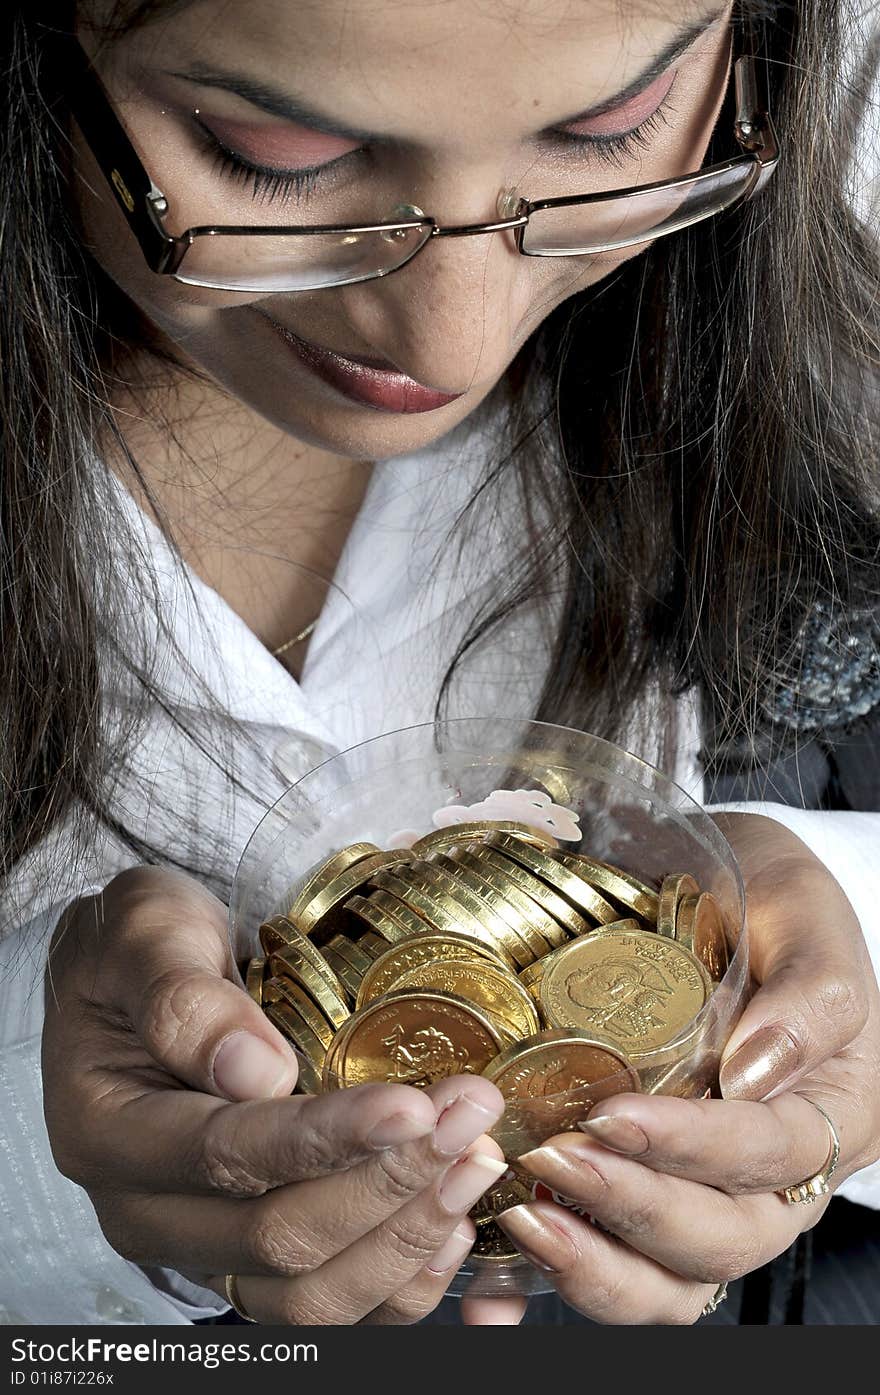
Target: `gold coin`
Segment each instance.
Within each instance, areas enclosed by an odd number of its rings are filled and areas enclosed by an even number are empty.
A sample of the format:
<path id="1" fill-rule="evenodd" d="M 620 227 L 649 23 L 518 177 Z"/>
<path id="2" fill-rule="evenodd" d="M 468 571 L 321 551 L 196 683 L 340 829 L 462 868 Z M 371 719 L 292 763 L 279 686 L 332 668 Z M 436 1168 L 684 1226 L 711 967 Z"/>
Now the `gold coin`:
<path id="1" fill-rule="evenodd" d="M 322 1010 L 334 1026 L 340 1026 L 349 1015 L 344 989 L 323 955 L 305 935 L 285 917 L 275 917 L 271 923 L 286 922 L 286 929 L 281 932 L 288 936 L 288 944 L 269 955 L 269 968 L 274 975 L 290 975 L 303 984 L 312 998 L 318 1002 Z"/>
<path id="2" fill-rule="evenodd" d="M 361 971 L 355 969 L 350 962 L 329 948 L 329 946 L 324 946 L 324 952 L 328 964 L 344 988 L 352 1004 L 356 1001 L 357 995 L 363 975 Z"/>
<path id="3" fill-rule="evenodd" d="M 349 898 L 345 905 L 345 909 L 355 915 L 373 930 L 390 945 L 403 942 L 412 937 L 413 933 L 421 933 L 411 929 L 376 903 L 372 892 L 369 896 L 357 895 Z"/>
<path id="4" fill-rule="evenodd" d="M 554 1027 L 599 1032 L 635 1061 L 675 1039 L 702 1009 L 712 989 L 709 977 L 700 961 L 685 947 L 651 931 L 629 931 L 607 928 L 586 936 L 557 952 L 538 984 L 537 996 L 544 1016 Z"/>
<path id="5" fill-rule="evenodd" d="M 451 960 L 472 960 L 479 955 L 488 964 L 504 967 L 493 951 L 467 937 L 449 934 L 443 935 L 426 934 L 390 949 L 371 965 L 361 984 L 357 1001 L 358 1009 L 384 995 L 395 987 L 400 976 L 410 970 L 428 962 Z"/>
<path id="6" fill-rule="evenodd" d="M 438 894 L 458 907 L 462 907 L 482 925 L 487 926 L 495 937 L 503 943 L 517 963 L 529 962 L 548 951 L 549 947 L 542 937 L 519 923 L 515 914 L 511 912 L 509 918 L 504 913 L 495 894 L 490 891 L 473 892 L 466 879 L 448 871 L 432 860 L 413 863 L 412 876 L 419 879 L 420 884 L 435 888 Z"/>
<path id="7" fill-rule="evenodd" d="M 662 882 L 658 901 L 657 932 L 669 938 L 676 939 L 675 930 L 676 918 L 679 904 L 685 896 L 699 896 L 700 890 L 699 885 L 693 877 L 685 873 L 667 875 Z"/>
<path id="8" fill-rule="evenodd" d="M 381 957 L 389 948 L 388 941 L 373 931 L 369 931 L 359 936 L 357 940 L 357 947 L 367 954 L 371 961 Z"/>
<path id="9" fill-rule="evenodd" d="M 545 956 L 545 958 L 537 961 L 532 965 L 521 971 L 518 975 L 519 982 L 532 994 L 544 972 L 546 965 L 546 959 L 551 956 Z"/>
<path id="10" fill-rule="evenodd" d="M 487 844 L 481 844 L 473 854 L 468 854 L 505 879 L 534 902 L 547 914 L 553 917 L 570 935 L 577 936 L 587 933 L 595 928 L 594 924 L 554 890 L 551 886 L 522 864 Z"/>
<path id="11" fill-rule="evenodd" d="M 498 831 L 507 833 L 542 849 L 554 849 L 558 847 L 557 841 L 550 833 L 521 822 L 504 820 L 492 821 L 478 821 L 448 826 L 432 831 L 412 845 L 412 852 L 418 857 L 425 857 L 429 852 L 446 850 L 457 845 L 481 840 L 485 834 Z"/>
<path id="12" fill-rule="evenodd" d="M 632 911 L 655 927 L 658 915 L 658 893 L 636 878 L 620 869 L 584 854 L 558 852 L 553 856 L 576 875 L 581 876 L 595 889 L 603 891 L 624 909 Z"/>
<path id="13" fill-rule="evenodd" d="M 303 1087 L 307 1093 L 318 1094 L 322 1089 L 321 1072 L 326 1051 L 319 1039 L 311 1032 L 303 1021 L 288 1004 L 280 1000 L 265 1006 L 266 1015 L 284 1036 L 297 1048 L 299 1069 L 298 1087 Z"/>
<path id="14" fill-rule="evenodd" d="M 324 1064 L 324 1089 L 340 1088 L 376 1080 L 422 1087 L 460 1072 L 480 1074 L 502 1047 L 505 1039 L 491 1020 L 471 1004 L 449 995 L 426 992 L 415 992 L 384 997 L 358 1010 L 337 1034 Z"/>
<path id="15" fill-rule="evenodd" d="M 332 954 L 338 959 L 342 959 L 354 970 L 359 972 L 361 976 L 369 969 L 373 961 L 372 957 L 356 942 L 340 934 L 331 938 L 321 950 L 327 959 Z"/>
<path id="16" fill-rule="evenodd" d="M 485 961 L 444 959 L 432 961 L 413 967 L 401 975 L 393 987 L 397 990 L 430 990 L 453 995 L 473 1003 L 494 1020 L 500 1022 L 515 1039 L 530 1035 L 539 1030 L 541 1023 L 534 1003 L 528 992 L 513 975 L 500 968 L 494 968 Z"/>
<path id="17" fill-rule="evenodd" d="M 639 1076 L 631 1061 L 609 1039 L 595 1033 L 553 1029 L 541 1031 L 501 1052 L 482 1072 L 494 1083 L 508 1103 L 504 1114 L 491 1132 L 508 1156 L 517 1156 L 531 1147 L 538 1146 L 557 1133 L 574 1129 L 599 1101 L 619 1093 L 640 1091 Z"/>
<path id="18" fill-rule="evenodd" d="M 579 876 L 575 874 L 563 863 L 548 854 L 540 852 L 503 834 L 490 834 L 485 841 L 487 845 L 523 865 L 572 904 L 581 915 L 586 915 L 600 924 L 607 924 L 619 919 L 619 911 Z"/>
<path id="19" fill-rule="evenodd" d="M 354 896 L 345 905 L 367 924 L 371 926 L 375 934 L 384 940 L 386 950 L 390 942 L 399 943 L 418 935 L 431 932 L 432 928 L 420 914 L 391 893 L 378 887 L 371 890 L 368 896 Z M 391 933 L 398 936 L 393 942 L 387 931 L 387 921 L 393 922 L 394 928 Z"/>
<path id="20" fill-rule="evenodd" d="M 508 896 L 509 882 L 502 884 L 500 879 L 491 880 L 489 876 L 481 876 L 475 869 L 476 864 L 468 864 L 461 859 L 471 856 L 465 849 L 458 849 L 454 856 L 438 853 L 431 854 L 427 861 L 480 901 L 491 906 L 494 912 L 503 919 L 520 939 L 524 940 L 533 958 L 539 958 L 550 951 L 555 943 L 566 938 L 564 930 L 553 921 L 552 938 L 548 938 L 536 922 L 542 917 L 528 913 L 528 901 L 525 915 Z"/>
<path id="21" fill-rule="evenodd" d="M 314 1001 L 299 983 L 290 978 L 276 975 L 267 980 L 264 991 L 266 1003 L 276 1003 L 280 1000 L 286 1003 L 297 1012 L 309 1029 L 321 1042 L 325 1049 L 331 1044 L 334 1036 L 334 1029 Z"/>
<path id="22" fill-rule="evenodd" d="M 527 963 L 532 959 L 523 945 L 518 951 L 514 951 L 512 937 L 502 940 L 494 934 L 491 926 L 468 914 L 464 907 L 454 904 L 430 887 L 411 885 L 391 873 L 381 874 L 381 885 L 422 915 L 435 933 L 463 934 L 484 944 L 512 967 L 516 962 L 515 953 L 521 954 Z"/>
<path id="23" fill-rule="evenodd" d="M 411 856 L 408 850 L 391 850 L 364 858 L 326 883 L 297 911 L 296 923 L 305 934 L 320 934 L 327 938 L 345 927 L 344 903 L 365 884 L 372 881 L 375 874 L 384 868 L 391 868 L 409 861 Z"/>
<path id="24" fill-rule="evenodd" d="M 342 849 L 315 865 L 305 876 L 301 883 L 295 891 L 287 914 L 296 920 L 313 898 L 317 894 L 331 882 L 360 861 L 381 854 L 381 849 L 369 842 L 357 842 Z"/>
<path id="25" fill-rule="evenodd" d="M 534 1199 L 531 1185 L 524 1179 L 510 1170 L 484 1192 L 468 1214 L 477 1226 L 493 1220 L 506 1209 L 521 1204 L 526 1204 Z"/>
<path id="26" fill-rule="evenodd" d="M 523 1257 L 510 1238 L 492 1218 L 476 1223 L 477 1234 L 472 1248 L 466 1262 L 509 1263 Z"/>
<path id="27" fill-rule="evenodd" d="M 250 959 L 246 972 L 246 987 L 249 994 L 258 1005 L 262 1006 L 262 989 L 264 972 L 266 964 L 265 958 L 255 958 Z"/>
<path id="28" fill-rule="evenodd" d="M 513 882 L 505 865 L 503 872 L 490 862 L 486 849 L 480 845 L 480 854 L 464 849 L 456 849 L 451 855 L 437 854 L 435 860 L 456 870 L 456 875 L 462 875 L 481 895 L 485 886 L 500 895 L 512 910 L 519 933 L 526 938 L 532 949 L 537 948 L 532 934 L 540 935 L 540 944 L 547 946 L 538 957 L 568 942 L 569 935 L 565 927 Z"/>
<path id="29" fill-rule="evenodd" d="M 722 910 L 716 898 L 709 891 L 696 895 L 687 895 L 679 902 L 675 925 L 675 941 L 689 949 L 705 967 L 714 981 L 719 982 L 728 968 L 729 957 Z"/>

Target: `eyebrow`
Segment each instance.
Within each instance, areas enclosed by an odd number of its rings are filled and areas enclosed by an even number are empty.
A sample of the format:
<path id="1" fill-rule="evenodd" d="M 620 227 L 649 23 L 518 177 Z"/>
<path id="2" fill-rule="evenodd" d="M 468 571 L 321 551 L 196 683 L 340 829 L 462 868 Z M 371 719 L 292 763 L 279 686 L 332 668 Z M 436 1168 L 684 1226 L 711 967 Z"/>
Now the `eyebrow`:
<path id="1" fill-rule="evenodd" d="M 396 138 L 347 125 L 310 106 L 283 90 L 244 74 L 226 70 L 197 61 L 185 70 L 165 70 L 165 75 L 206 87 L 224 90 L 243 99 L 266 113 L 320 132 L 356 142 L 382 146 L 394 143 Z M 635 79 L 624 89 L 602 102 L 576 114 L 556 121 L 547 130 L 604 115 L 636 97 L 654 81 L 725 13 L 728 7 L 726 3 L 717 10 L 682 29 Z"/>

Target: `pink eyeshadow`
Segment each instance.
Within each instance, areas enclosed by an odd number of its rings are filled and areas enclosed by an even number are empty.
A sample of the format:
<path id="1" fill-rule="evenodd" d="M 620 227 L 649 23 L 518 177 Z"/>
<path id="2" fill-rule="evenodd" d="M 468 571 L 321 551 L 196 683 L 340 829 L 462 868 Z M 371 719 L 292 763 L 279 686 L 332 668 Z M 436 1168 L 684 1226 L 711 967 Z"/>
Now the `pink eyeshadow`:
<path id="1" fill-rule="evenodd" d="M 207 117 L 202 114 L 200 118 L 205 126 L 221 144 L 255 164 L 284 169 L 293 169 L 326 163 L 357 148 L 353 142 L 333 135 L 326 135 L 300 127 L 234 122 L 213 117 Z"/>
<path id="2" fill-rule="evenodd" d="M 572 124 L 564 128 L 574 134 L 603 135 L 621 134 L 638 126 L 657 110 L 671 87 L 675 74 L 674 70 L 663 74 L 637 97 L 603 115 Z"/>

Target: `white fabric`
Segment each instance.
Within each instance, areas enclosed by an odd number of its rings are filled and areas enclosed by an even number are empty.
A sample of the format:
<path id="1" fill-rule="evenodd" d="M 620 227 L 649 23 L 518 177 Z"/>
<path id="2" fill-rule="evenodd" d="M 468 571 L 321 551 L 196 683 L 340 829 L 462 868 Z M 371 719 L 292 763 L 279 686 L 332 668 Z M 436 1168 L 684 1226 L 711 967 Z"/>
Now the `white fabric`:
<path id="1" fill-rule="evenodd" d="M 503 537 L 507 550 L 516 544 L 516 519 L 483 519 L 462 551 L 429 575 L 437 544 L 481 475 L 486 444 L 471 420 L 426 451 L 379 464 L 341 558 L 332 592 L 315 630 L 301 684 L 296 683 L 220 596 L 189 571 L 183 577 L 158 530 L 109 472 L 106 476 L 161 580 L 161 606 L 186 657 L 232 714 L 259 738 L 259 754 L 230 749 L 263 798 L 225 794 L 223 778 L 176 737 L 167 718 L 155 711 L 138 744 L 135 765 L 117 793 L 130 824 L 156 834 L 154 823 L 163 796 L 180 815 L 202 812 L 209 841 L 220 834 L 232 869 L 260 815 L 287 785 L 325 757 L 369 736 L 431 719 L 436 690 L 452 640 L 465 629 L 492 581 L 488 559 Z M 87 1195 L 55 1170 L 41 1112 L 39 1057 L 44 949 L 62 907 L 82 888 L 71 884 L 63 893 L 34 873 L 16 892 L 33 913 L 0 946 L 0 1098 L 4 1115 L 0 1148 L 0 1318 L 35 1323 L 182 1322 L 226 1307 L 215 1295 L 170 1270 L 142 1270 L 116 1254 L 102 1236 Z M 850 897 L 878 963 L 880 944 L 875 908 L 880 900 L 880 814 L 811 813 L 773 805 L 746 807 L 786 822 L 821 857 Z M 546 658 L 546 619 L 536 612 L 479 654 L 455 696 L 455 715 L 527 715 L 533 708 Z M 148 638 L 156 643 L 164 685 L 177 712 L 198 719 L 197 694 L 153 626 Z M 682 700 L 685 729 L 674 777 L 699 800 L 703 782 L 696 760 L 699 739 L 692 703 Z M 85 890 L 97 890 L 133 858 L 107 840 L 86 865 Z M 880 1207 L 880 1178 L 875 1167 L 840 1189 L 853 1199 Z M 185 828 L 171 824 L 164 836 L 186 840 Z"/>

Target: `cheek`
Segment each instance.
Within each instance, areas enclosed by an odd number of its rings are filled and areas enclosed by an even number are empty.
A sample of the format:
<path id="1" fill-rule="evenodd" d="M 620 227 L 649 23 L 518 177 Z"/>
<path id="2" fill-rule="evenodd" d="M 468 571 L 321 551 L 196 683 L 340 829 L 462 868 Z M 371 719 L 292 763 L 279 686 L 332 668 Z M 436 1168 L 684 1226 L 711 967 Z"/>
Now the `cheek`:
<path id="1" fill-rule="evenodd" d="M 217 311 L 233 308 L 241 309 L 268 297 L 258 295 L 248 297 L 239 292 L 226 292 L 186 286 L 169 276 L 157 275 L 149 269 L 118 205 L 91 154 L 80 142 L 77 133 L 74 137 L 75 165 L 72 200 L 83 243 L 100 267 L 146 317 L 175 339 L 183 339 L 187 334 L 210 328 Z"/>

